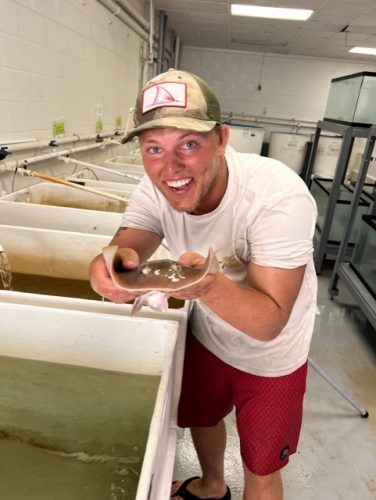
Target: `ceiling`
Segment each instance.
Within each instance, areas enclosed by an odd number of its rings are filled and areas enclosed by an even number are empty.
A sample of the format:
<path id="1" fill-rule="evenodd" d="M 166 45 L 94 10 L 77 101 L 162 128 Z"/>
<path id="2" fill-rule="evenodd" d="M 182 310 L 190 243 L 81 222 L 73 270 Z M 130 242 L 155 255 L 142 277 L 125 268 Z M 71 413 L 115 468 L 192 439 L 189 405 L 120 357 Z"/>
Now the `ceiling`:
<path id="1" fill-rule="evenodd" d="M 376 47 L 376 0 L 257 0 L 253 1 L 231 0 L 154 0 L 154 5 L 157 10 L 164 10 L 168 17 L 167 26 L 180 37 L 181 45 L 236 50 L 346 59 L 376 63 L 376 57 L 348 53 L 349 48 L 357 45 Z M 240 3 L 279 7 L 302 8 L 315 10 L 312 16 L 305 22 L 298 21 L 274 20 L 251 18 L 230 15 L 230 3 Z"/>

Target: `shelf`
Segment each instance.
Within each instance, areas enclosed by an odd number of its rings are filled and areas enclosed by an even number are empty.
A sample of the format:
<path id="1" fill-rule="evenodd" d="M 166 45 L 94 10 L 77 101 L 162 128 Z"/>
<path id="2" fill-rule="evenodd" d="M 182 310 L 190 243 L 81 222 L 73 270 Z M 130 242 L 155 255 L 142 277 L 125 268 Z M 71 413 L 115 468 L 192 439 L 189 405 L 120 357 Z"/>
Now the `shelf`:
<path id="1" fill-rule="evenodd" d="M 338 267 L 338 276 L 343 281 L 358 304 L 360 308 L 371 324 L 376 330 L 376 301 L 368 290 L 353 270 L 351 268 L 349 263 L 341 263 Z"/>

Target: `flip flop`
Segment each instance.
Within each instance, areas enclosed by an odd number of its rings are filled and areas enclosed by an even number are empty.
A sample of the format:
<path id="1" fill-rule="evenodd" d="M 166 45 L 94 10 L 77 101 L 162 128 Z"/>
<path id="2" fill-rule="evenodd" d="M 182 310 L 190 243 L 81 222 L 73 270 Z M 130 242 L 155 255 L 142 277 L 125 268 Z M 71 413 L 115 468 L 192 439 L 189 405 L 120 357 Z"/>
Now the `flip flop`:
<path id="1" fill-rule="evenodd" d="M 193 481 L 200 478 L 198 477 L 200 476 L 194 476 L 184 481 L 179 488 L 171 497 L 171 498 L 180 496 L 182 499 L 187 500 L 205 500 L 195 495 L 189 491 L 187 490 L 187 486 Z M 227 486 L 226 494 L 223 497 L 219 498 L 214 498 L 204 499 L 207 500 L 231 500 L 231 493 L 229 487 Z"/>

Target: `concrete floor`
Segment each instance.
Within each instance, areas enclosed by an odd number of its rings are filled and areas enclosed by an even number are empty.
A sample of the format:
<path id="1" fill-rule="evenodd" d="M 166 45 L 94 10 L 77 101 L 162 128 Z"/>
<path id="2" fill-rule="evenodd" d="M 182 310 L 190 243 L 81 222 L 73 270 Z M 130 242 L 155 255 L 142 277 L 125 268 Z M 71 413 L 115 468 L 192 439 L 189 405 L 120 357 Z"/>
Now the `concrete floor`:
<path id="1" fill-rule="evenodd" d="M 341 396 L 310 366 L 303 424 L 298 453 L 292 456 L 289 464 L 283 471 L 285 494 L 284 500 L 376 500 L 376 333 L 362 315 L 342 282 L 338 284 L 340 293 L 334 300 L 330 300 L 327 292 L 331 271 L 329 265 L 319 277 L 318 311 L 310 355 L 311 360 L 364 408 L 369 411 L 369 418 L 362 418 L 350 404 Z M 232 491 L 232 500 L 242 500 L 242 470 L 234 418 L 232 413 L 227 419 L 228 442 L 225 463 L 226 479 Z M 174 479 L 182 479 L 201 473 L 188 431 L 178 443 Z"/>

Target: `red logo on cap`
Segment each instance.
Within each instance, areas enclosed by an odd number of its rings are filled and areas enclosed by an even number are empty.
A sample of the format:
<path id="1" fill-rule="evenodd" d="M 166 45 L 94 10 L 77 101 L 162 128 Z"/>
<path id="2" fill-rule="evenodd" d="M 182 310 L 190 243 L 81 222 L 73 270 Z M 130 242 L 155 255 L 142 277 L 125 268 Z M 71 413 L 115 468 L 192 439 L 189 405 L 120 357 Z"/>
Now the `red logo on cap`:
<path id="1" fill-rule="evenodd" d="M 165 82 L 162 84 L 157 84 L 150 87 L 145 90 L 143 95 L 142 110 L 143 114 L 155 109 L 162 107 L 181 107 L 185 108 L 187 105 L 187 101 L 186 84 L 182 82 Z"/>
<path id="2" fill-rule="evenodd" d="M 163 87 L 158 85 L 157 88 L 157 92 L 153 103 L 154 105 L 159 106 L 166 104 L 166 103 L 177 102 L 177 100 Z"/>

